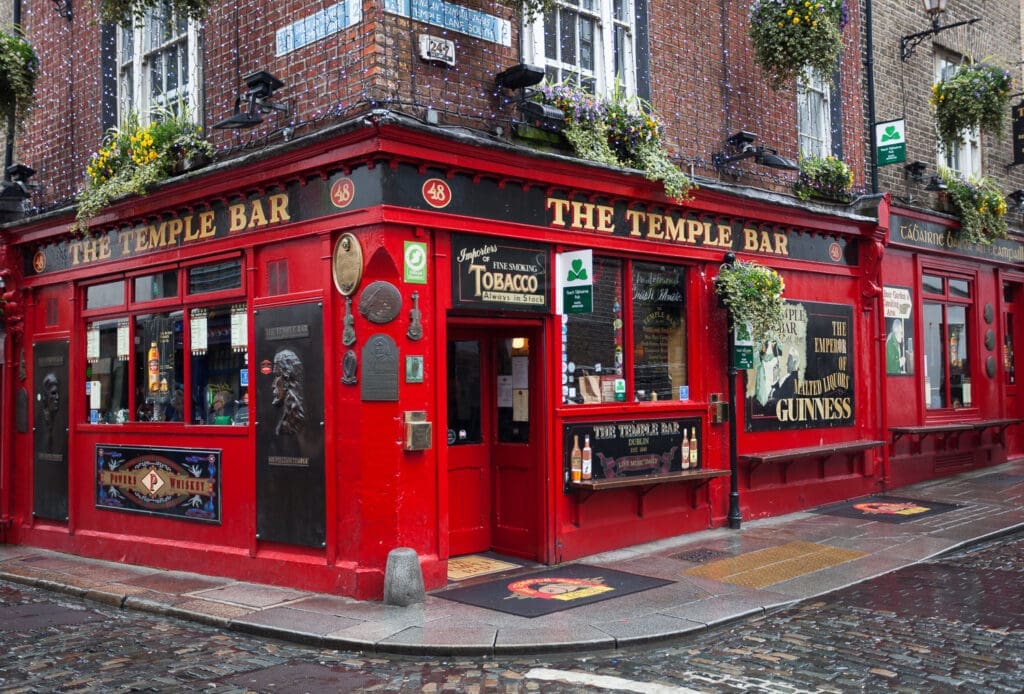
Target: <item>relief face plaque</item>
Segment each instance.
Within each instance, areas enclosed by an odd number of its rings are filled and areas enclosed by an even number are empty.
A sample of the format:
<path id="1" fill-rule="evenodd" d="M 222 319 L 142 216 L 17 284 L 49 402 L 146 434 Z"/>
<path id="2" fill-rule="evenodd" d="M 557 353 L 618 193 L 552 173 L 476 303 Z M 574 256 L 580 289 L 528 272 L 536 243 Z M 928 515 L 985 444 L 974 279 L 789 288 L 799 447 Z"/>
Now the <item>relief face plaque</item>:
<path id="1" fill-rule="evenodd" d="M 339 238 L 335 245 L 332 263 L 332 272 L 335 286 L 342 295 L 349 296 L 355 292 L 360 282 L 363 270 L 363 255 L 358 239 L 350 233 L 346 233 Z"/>
<path id="2" fill-rule="evenodd" d="M 395 343 L 388 335 L 378 334 L 372 336 L 364 347 L 362 353 L 362 386 L 361 397 L 363 401 L 377 401 L 398 402 L 398 351 Z"/>
<path id="3" fill-rule="evenodd" d="M 65 522 L 68 516 L 68 361 L 69 341 L 54 341 L 34 344 L 34 403 L 34 489 L 33 512 L 35 516 Z"/>
<path id="4" fill-rule="evenodd" d="M 401 309 L 402 301 L 401 295 L 396 286 L 386 281 L 375 281 L 365 288 L 360 298 L 359 312 L 372 322 L 379 324 L 388 323 L 396 317 Z"/>

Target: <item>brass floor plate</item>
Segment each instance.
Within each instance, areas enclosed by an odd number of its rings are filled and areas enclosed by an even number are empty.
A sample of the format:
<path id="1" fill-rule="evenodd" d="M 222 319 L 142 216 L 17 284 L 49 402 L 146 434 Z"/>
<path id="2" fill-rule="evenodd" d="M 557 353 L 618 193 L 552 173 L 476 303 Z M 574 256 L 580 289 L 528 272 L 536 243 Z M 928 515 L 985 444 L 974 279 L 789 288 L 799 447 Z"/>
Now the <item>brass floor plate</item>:
<path id="1" fill-rule="evenodd" d="M 738 556 L 713 562 L 684 571 L 684 575 L 700 577 L 752 588 L 761 588 L 865 556 L 864 552 L 806 542 L 793 542 L 747 553 Z"/>
<path id="2" fill-rule="evenodd" d="M 457 581 L 507 570 L 517 568 L 521 565 L 503 561 L 480 555 L 467 555 L 448 559 L 448 581 Z"/>

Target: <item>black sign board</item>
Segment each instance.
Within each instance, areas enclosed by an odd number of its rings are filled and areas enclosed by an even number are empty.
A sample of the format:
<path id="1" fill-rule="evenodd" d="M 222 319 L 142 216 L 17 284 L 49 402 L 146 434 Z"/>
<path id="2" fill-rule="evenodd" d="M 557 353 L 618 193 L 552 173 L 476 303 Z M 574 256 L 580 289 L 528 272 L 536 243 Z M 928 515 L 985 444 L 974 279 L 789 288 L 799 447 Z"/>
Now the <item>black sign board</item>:
<path id="1" fill-rule="evenodd" d="M 66 521 L 68 516 L 68 365 L 69 343 L 64 340 L 38 343 L 33 346 L 34 362 L 34 475 L 34 490 L 33 513 L 37 517 Z"/>
<path id="2" fill-rule="evenodd" d="M 310 304 L 262 309 L 255 312 L 255 354 L 257 366 L 256 419 L 256 440 L 257 532 L 260 540 L 322 548 L 325 541 L 325 503 L 322 308 L 318 303 Z"/>
<path id="3" fill-rule="evenodd" d="M 563 458 L 565 481 L 571 480 L 572 460 L 575 448 L 583 449 L 589 442 L 592 457 L 591 479 L 596 480 L 629 477 L 652 477 L 684 470 L 682 455 L 685 437 L 687 446 L 696 446 L 698 454 L 691 468 L 691 458 L 687 454 L 686 469 L 695 469 L 703 466 L 700 443 L 702 436 L 699 418 L 661 419 L 577 423 L 565 425 L 563 429 Z"/>
<path id="4" fill-rule="evenodd" d="M 1013 106 L 1012 113 L 1013 153 L 1013 165 L 1024 164 L 1024 100 Z"/>
<path id="5" fill-rule="evenodd" d="M 181 449 L 154 447 L 134 447 L 100 444 L 96 446 L 96 507 L 105 509 L 138 512 L 183 519 L 215 522 L 220 520 L 221 451 L 206 449 Z"/>
<path id="6" fill-rule="evenodd" d="M 453 307 L 548 312 L 550 303 L 550 271 L 549 252 L 546 246 L 495 238 L 455 235 L 452 239 Z"/>
<path id="7" fill-rule="evenodd" d="M 975 243 L 961 239 L 955 228 L 936 223 L 893 214 L 890 218 L 890 243 L 937 251 L 953 252 L 978 258 L 992 262 L 1010 263 L 1016 266 L 1024 265 L 1024 245 L 1015 238 L 995 239 L 990 243 Z"/>
<path id="8" fill-rule="evenodd" d="M 754 347 L 754 368 L 747 371 L 745 406 L 746 431 L 772 431 L 853 425 L 855 412 L 852 356 L 854 352 L 853 311 L 852 306 L 805 302 L 786 302 L 784 327 Z"/>

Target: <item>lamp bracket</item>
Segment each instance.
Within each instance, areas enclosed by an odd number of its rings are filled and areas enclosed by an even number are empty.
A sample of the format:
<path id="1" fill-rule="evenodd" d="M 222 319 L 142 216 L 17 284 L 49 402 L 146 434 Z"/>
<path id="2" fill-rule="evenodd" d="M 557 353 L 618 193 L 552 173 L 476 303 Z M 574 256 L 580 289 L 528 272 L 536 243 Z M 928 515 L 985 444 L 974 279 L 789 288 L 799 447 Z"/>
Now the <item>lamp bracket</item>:
<path id="1" fill-rule="evenodd" d="M 933 36 L 946 30 L 966 25 L 971 25 L 981 20 L 981 18 L 974 18 L 946 25 L 939 25 L 937 17 L 933 22 L 932 28 L 918 33 L 902 36 L 900 40 L 900 54 L 902 62 L 907 62 L 913 53 L 914 49 L 927 38 Z"/>
<path id="2" fill-rule="evenodd" d="M 53 0 L 59 15 L 60 16 L 68 20 L 72 20 L 72 0 Z"/>

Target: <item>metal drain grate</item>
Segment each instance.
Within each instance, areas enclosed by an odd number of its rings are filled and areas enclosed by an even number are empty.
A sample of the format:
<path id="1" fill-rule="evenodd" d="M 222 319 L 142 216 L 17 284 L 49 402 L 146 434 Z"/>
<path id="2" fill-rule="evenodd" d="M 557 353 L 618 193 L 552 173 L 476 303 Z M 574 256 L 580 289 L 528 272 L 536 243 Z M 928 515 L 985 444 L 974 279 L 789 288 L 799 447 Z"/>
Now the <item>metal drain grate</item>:
<path id="1" fill-rule="evenodd" d="M 676 554 L 671 556 L 670 558 L 688 562 L 699 563 L 727 558 L 733 556 L 729 552 L 702 547 Z"/>

